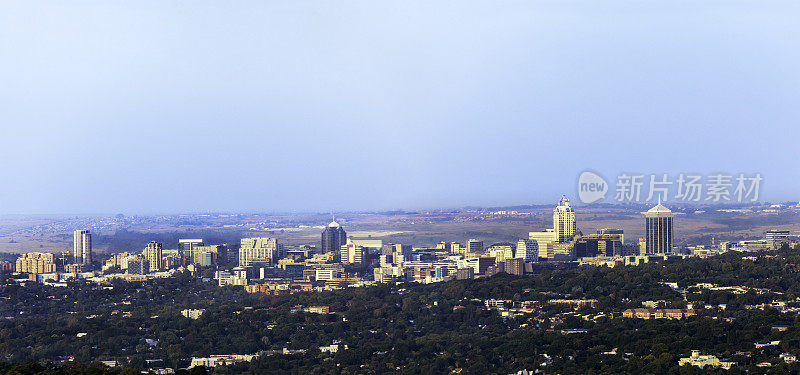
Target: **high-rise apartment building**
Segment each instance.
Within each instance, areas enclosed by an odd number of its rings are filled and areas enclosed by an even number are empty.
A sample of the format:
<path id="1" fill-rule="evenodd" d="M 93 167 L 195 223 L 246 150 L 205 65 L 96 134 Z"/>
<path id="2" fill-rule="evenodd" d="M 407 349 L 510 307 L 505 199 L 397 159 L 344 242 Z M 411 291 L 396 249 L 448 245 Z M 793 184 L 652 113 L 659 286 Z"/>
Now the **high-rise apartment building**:
<path id="1" fill-rule="evenodd" d="M 514 275 L 524 275 L 524 260 L 517 258 L 506 259 L 503 263 L 503 268 L 501 271 Z"/>
<path id="2" fill-rule="evenodd" d="M 0 273 L 10 272 L 14 272 L 15 267 L 15 263 L 13 263 L 9 261 L 0 261 Z"/>
<path id="3" fill-rule="evenodd" d="M 264 263 L 271 265 L 277 264 L 278 260 L 286 256 L 286 252 L 282 244 L 278 243 L 277 239 L 266 237 L 256 237 L 252 238 L 245 238 L 241 239 L 241 243 L 239 251 L 239 266 L 248 266 L 255 262 Z"/>
<path id="4" fill-rule="evenodd" d="M 347 235 L 344 229 L 334 220 L 323 230 L 321 237 L 321 253 L 327 253 L 340 251 L 341 247 L 347 243 Z"/>
<path id="5" fill-rule="evenodd" d="M 42 273 L 51 273 L 56 272 L 56 266 L 54 262 L 54 255 L 50 253 L 33 252 L 24 254 L 16 260 L 16 272 L 37 274 Z"/>
<path id="6" fill-rule="evenodd" d="M 673 243 L 673 212 L 661 204 L 660 199 L 657 205 L 644 213 L 646 221 L 646 239 L 645 245 L 647 254 L 667 254 L 672 253 Z"/>
<path id="7" fill-rule="evenodd" d="M 146 246 L 142 254 L 149 265 L 149 271 L 153 272 L 162 270 L 163 266 L 162 259 L 162 243 L 151 241 Z"/>
<path id="8" fill-rule="evenodd" d="M 576 221 L 575 214 L 566 196 L 562 196 L 562 197 L 554 211 L 553 216 L 553 230 L 554 230 L 557 242 L 562 243 L 568 242 L 573 239 L 576 233 Z"/>
<path id="9" fill-rule="evenodd" d="M 127 257 L 125 261 L 126 265 L 125 269 L 127 274 L 138 275 L 143 275 L 148 273 L 149 269 L 149 262 L 145 257 L 138 255 Z"/>
<path id="10" fill-rule="evenodd" d="M 73 234 L 73 262 L 77 264 L 91 264 L 92 260 L 92 244 L 91 235 L 89 230 L 76 230 Z"/>

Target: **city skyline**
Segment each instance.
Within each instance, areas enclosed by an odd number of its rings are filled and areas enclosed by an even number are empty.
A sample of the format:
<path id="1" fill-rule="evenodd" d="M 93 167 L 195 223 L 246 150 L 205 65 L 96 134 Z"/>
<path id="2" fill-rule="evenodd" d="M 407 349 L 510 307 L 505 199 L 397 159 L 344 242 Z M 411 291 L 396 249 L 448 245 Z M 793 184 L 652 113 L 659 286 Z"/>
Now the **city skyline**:
<path id="1" fill-rule="evenodd" d="M 589 374 L 800 373 L 800 174 L 797 138 L 800 121 L 800 2 L 794 0 L 745 1 L 515 0 L 179 1 L 5 1 L 0 11 L 0 374 L 136 375 L 323 374 Z"/>

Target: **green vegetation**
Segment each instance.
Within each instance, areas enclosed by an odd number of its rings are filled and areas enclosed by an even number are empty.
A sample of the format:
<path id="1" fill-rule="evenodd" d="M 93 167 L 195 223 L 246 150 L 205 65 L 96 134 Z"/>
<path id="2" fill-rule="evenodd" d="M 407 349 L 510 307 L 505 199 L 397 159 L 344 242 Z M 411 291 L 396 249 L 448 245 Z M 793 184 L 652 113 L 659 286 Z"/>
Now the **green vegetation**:
<path id="1" fill-rule="evenodd" d="M 800 321 L 796 313 L 744 308 L 748 305 L 795 300 L 800 296 L 800 253 L 784 250 L 750 260 L 735 252 L 709 259 L 689 259 L 626 267 L 547 271 L 531 276 L 498 275 L 492 278 L 421 285 L 380 286 L 328 292 L 273 296 L 245 294 L 241 287 L 220 287 L 188 275 L 143 283 L 117 283 L 107 286 L 75 283 L 64 289 L 35 284 L 0 286 L 0 317 L 0 347 L 0 374 L 65 373 L 112 373 L 90 363 L 102 360 L 116 360 L 124 367 L 147 369 L 147 360 L 162 359 L 153 367 L 186 368 L 191 358 L 220 354 L 251 354 L 266 350 L 305 349 L 305 354 L 265 354 L 251 362 L 211 369 L 214 374 L 264 373 L 445 373 L 462 368 L 463 373 L 512 373 L 523 369 L 562 373 L 707 373 L 721 370 L 677 366 L 678 359 L 696 350 L 736 362 L 733 373 L 787 373 L 800 371 L 800 364 L 785 364 L 777 356 L 785 351 L 800 356 Z M 687 303 L 712 306 L 685 320 L 645 320 L 621 318 L 622 310 L 640 307 L 647 301 L 659 301 L 673 308 L 685 308 Z M 540 301 L 537 312 L 506 318 L 484 306 L 486 300 Z M 567 306 L 546 304 L 547 299 L 574 298 L 598 299 L 597 307 L 576 311 Z M 744 294 L 688 287 L 700 283 L 770 289 L 759 293 L 752 289 Z M 299 305 L 329 305 L 332 313 L 325 316 L 295 309 Z M 192 320 L 179 315 L 182 308 L 206 308 L 200 319 Z M 71 356 L 85 367 L 55 367 L 35 363 L 61 363 Z M 321 353 L 318 348 L 338 342 L 349 347 L 334 354 Z M 778 345 L 755 349 L 754 342 L 781 341 Z M 680 289 L 687 289 L 685 296 L 661 282 L 677 282 Z M 561 330 L 580 328 L 588 331 L 564 335 Z M 774 365 L 771 369 L 754 366 L 766 360 Z M 772 326 L 788 326 L 786 331 L 773 330 Z"/>

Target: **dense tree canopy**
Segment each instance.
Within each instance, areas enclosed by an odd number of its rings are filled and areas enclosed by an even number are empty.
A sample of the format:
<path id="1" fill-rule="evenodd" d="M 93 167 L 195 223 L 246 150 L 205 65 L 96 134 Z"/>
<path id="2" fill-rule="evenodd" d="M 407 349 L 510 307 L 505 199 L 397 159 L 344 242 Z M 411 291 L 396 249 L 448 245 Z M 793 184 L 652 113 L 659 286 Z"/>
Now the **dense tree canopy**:
<path id="1" fill-rule="evenodd" d="M 707 373 L 715 370 L 677 366 L 678 359 L 698 350 L 736 362 L 732 372 L 798 372 L 800 366 L 785 364 L 777 356 L 786 351 L 800 356 L 800 321 L 796 314 L 744 307 L 778 300 L 793 301 L 800 295 L 800 256 L 789 249 L 752 258 L 735 252 L 709 259 L 674 260 L 635 267 L 596 267 L 567 270 L 548 270 L 529 276 L 498 275 L 490 278 L 429 284 L 384 285 L 320 293 L 310 292 L 281 296 L 245 293 L 241 287 L 221 287 L 189 275 L 140 283 L 116 283 L 104 286 L 75 282 L 62 289 L 32 283 L 0 287 L 0 355 L 6 362 L 0 366 L 0 374 L 56 373 L 61 374 L 116 373 L 92 362 L 115 359 L 124 367 L 144 369 L 156 362 L 162 367 L 186 368 L 191 358 L 216 354 L 250 354 L 268 350 L 303 349 L 305 353 L 263 355 L 252 362 L 212 369 L 214 374 L 265 373 L 446 373 L 460 368 L 465 373 L 512 373 L 523 369 L 565 373 Z M 621 318 L 622 310 L 641 307 L 643 301 L 656 301 L 674 308 L 710 305 L 695 316 L 682 320 L 645 320 Z M 518 301 L 541 301 L 535 313 L 507 318 L 485 307 L 483 301 L 491 298 Z M 552 298 L 597 298 L 597 307 L 574 310 L 568 306 L 546 304 Z M 689 287 L 701 283 L 769 289 L 769 293 L 752 290 L 742 294 Z M 331 314 L 312 314 L 295 308 L 299 305 L 330 305 Z M 207 310 L 197 321 L 181 316 L 180 309 L 199 308 Z M 322 353 L 318 348 L 336 342 L 349 347 L 334 354 Z M 779 345 L 755 349 L 754 342 L 780 341 Z M 580 328 L 588 331 L 565 335 L 561 330 Z M 663 282 L 677 282 L 685 296 Z M 775 364 L 770 368 L 754 367 L 765 360 Z M 773 330 L 772 326 L 788 326 L 786 331 Z M 71 360 L 72 365 L 48 365 Z"/>

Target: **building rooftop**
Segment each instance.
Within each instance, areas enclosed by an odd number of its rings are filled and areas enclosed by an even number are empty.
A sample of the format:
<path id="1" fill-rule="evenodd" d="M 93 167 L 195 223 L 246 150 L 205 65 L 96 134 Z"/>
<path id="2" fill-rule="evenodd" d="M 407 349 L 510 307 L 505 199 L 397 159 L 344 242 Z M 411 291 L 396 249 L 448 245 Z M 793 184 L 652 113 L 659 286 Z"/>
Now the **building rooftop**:
<path id="1" fill-rule="evenodd" d="M 672 211 L 666 207 L 661 203 L 661 199 L 659 197 L 659 201 L 658 204 L 650 209 L 645 213 L 646 215 L 651 214 L 672 214 Z"/>

